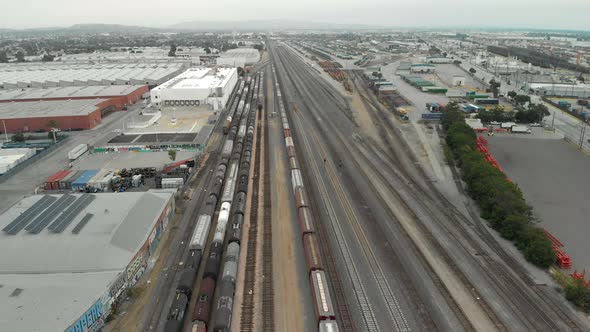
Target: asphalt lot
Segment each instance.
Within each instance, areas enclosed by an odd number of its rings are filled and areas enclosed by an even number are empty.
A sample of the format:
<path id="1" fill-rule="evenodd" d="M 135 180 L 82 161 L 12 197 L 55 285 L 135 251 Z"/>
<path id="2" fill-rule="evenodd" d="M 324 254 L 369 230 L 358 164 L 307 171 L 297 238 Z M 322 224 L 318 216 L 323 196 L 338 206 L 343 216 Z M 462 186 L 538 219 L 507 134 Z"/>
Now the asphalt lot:
<path id="1" fill-rule="evenodd" d="M 590 179 L 587 174 L 590 167 L 590 158 L 580 152 L 572 145 L 562 140 L 545 140 L 525 139 L 521 137 L 496 136 L 488 138 L 490 150 L 509 176 L 520 186 L 529 204 L 533 206 L 536 216 L 540 221 L 539 226 L 544 227 L 557 237 L 565 246 L 565 251 L 571 256 L 574 263 L 574 269 L 581 270 L 585 269 L 590 270 L 590 244 L 587 239 L 590 229 L 588 198 L 590 194 Z"/>

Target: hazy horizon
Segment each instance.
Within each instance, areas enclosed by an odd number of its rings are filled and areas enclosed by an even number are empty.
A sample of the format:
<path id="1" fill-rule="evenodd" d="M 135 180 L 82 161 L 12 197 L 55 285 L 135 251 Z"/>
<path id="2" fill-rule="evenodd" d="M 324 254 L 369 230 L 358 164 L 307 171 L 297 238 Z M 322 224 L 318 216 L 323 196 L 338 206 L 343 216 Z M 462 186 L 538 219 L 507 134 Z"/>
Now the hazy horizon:
<path id="1" fill-rule="evenodd" d="M 393 0 L 368 0 L 364 1 L 330 0 L 319 1 L 301 0 L 294 3 L 285 2 L 278 5 L 276 1 L 262 0 L 241 1 L 231 0 L 221 0 L 214 3 L 204 3 L 186 0 L 174 0 L 152 3 L 136 0 L 119 1 L 111 0 L 90 3 L 77 0 L 56 0 L 52 2 L 36 0 L 3 3 L 0 15 L 0 28 L 16 29 L 50 27 L 66 27 L 77 24 L 118 24 L 151 27 L 164 27 L 175 24 L 202 20 L 211 21 L 285 20 L 318 22 L 336 24 L 357 24 L 407 28 L 431 26 L 444 27 L 490 27 L 588 30 L 587 15 L 590 10 L 590 0 L 567 0 L 557 3 L 553 0 L 521 0 L 517 2 L 510 0 L 497 0 L 492 2 L 461 0 L 416 0 L 410 3 Z M 564 14 L 555 14 L 556 10 Z"/>

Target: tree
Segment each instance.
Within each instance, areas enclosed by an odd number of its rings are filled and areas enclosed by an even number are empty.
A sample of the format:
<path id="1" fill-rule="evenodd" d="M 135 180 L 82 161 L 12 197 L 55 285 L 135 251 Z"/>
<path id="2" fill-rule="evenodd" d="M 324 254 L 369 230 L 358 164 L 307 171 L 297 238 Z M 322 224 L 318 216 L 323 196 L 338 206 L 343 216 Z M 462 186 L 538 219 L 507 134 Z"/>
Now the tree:
<path id="1" fill-rule="evenodd" d="M 477 72 L 472 66 L 469 70 L 469 71 L 471 74 L 475 74 Z"/>
<path id="2" fill-rule="evenodd" d="M 0 63 L 7 63 L 8 61 L 8 57 L 6 51 L 2 50 L 1 52 L 0 50 Z"/>
<path id="3" fill-rule="evenodd" d="M 238 73 L 239 76 L 243 76 L 244 74 L 244 69 L 242 67 L 238 67 L 237 69 Z"/>
<path id="4" fill-rule="evenodd" d="M 262 51 L 264 49 L 264 45 L 260 44 L 255 44 L 253 47 L 259 51 Z"/>
<path id="5" fill-rule="evenodd" d="M 516 95 L 513 99 L 517 104 L 522 105 L 528 102 L 530 102 L 530 96 L 526 95 Z"/>
<path id="6" fill-rule="evenodd" d="M 18 51 L 15 56 L 17 60 L 17 62 L 24 62 L 25 60 L 25 55 L 22 51 Z"/>
<path id="7" fill-rule="evenodd" d="M 491 91 L 493 94 L 494 98 L 497 98 L 499 92 L 499 88 L 501 85 L 501 83 L 499 82 L 497 82 L 493 79 L 489 82 Z"/>
<path id="8" fill-rule="evenodd" d="M 176 47 L 175 43 L 172 43 L 170 46 L 170 50 L 168 54 L 169 57 L 175 57 L 176 55 L 177 45 Z"/>
<path id="9" fill-rule="evenodd" d="M 14 134 L 11 139 L 14 142 L 23 142 L 25 141 L 25 137 L 23 133 L 19 132 L 19 133 Z"/>
<path id="10" fill-rule="evenodd" d="M 518 94 L 514 91 L 511 91 L 506 94 L 511 98 L 515 98 L 517 95 Z"/>
<path id="11" fill-rule="evenodd" d="M 205 54 L 211 54 L 211 49 L 209 47 L 206 47 L 205 49 L 204 47 L 204 51 L 207 53 Z"/>
<path id="12" fill-rule="evenodd" d="M 175 161 L 177 155 L 177 151 L 175 150 L 168 150 L 168 154 L 170 159 L 173 161 Z"/>
<path id="13" fill-rule="evenodd" d="M 54 61 L 55 56 L 48 54 L 44 54 L 42 58 L 42 61 L 45 62 L 50 62 Z"/>

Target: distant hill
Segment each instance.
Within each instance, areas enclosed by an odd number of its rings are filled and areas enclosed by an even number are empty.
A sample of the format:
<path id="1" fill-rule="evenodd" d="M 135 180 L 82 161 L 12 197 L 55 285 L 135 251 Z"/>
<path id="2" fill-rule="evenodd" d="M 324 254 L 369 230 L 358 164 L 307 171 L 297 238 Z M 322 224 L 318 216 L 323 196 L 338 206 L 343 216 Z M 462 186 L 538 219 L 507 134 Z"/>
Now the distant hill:
<path id="1" fill-rule="evenodd" d="M 375 26 L 355 24 L 341 24 L 320 22 L 316 22 L 289 20 L 251 20 L 247 21 L 195 21 L 180 23 L 168 26 L 168 28 L 182 30 L 205 31 L 231 31 L 235 29 L 238 31 L 257 31 L 280 30 L 356 30 L 375 29 L 384 28 L 381 26 Z"/>

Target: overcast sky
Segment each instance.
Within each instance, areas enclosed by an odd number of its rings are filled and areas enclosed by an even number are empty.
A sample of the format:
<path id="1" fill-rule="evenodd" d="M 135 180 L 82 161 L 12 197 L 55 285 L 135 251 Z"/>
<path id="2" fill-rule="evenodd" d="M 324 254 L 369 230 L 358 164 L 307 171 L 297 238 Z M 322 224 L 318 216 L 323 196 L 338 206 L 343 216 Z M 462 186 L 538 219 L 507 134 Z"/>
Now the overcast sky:
<path id="1" fill-rule="evenodd" d="M 398 27 L 435 26 L 494 26 L 544 28 L 590 29 L 590 0 L 213 0 L 66 0 L 0 0 L 0 28 L 20 28 L 58 26 L 68 26 L 79 23 L 105 23 L 152 26 L 164 26 L 176 23 L 199 20 L 215 20 L 286 19 L 336 23 L 373 24 Z"/>

